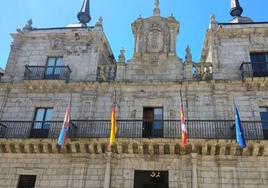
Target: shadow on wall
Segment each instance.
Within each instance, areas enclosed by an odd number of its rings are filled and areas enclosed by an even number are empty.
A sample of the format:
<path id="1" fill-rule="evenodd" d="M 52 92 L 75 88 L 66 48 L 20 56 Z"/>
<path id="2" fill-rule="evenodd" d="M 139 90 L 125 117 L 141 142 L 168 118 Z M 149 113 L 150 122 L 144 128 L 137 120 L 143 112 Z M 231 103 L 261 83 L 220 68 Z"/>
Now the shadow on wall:
<path id="1" fill-rule="evenodd" d="M 0 70 L 0 81 L 2 76 L 3 78 L 4 72 L 4 71 L 1 67 Z"/>

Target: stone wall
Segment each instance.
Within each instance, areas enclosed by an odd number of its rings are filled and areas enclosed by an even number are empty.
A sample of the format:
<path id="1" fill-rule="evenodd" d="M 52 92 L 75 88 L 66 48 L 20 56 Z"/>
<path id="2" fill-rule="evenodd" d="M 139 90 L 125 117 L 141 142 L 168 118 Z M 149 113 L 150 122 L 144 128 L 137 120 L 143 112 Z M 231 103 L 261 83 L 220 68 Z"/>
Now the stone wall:
<path id="1" fill-rule="evenodd" d="M 207 188 L 217 188 L 221 187 L 228 188 L 251 188 L 255 187 L 262 188 L 266 188 L 268 183 L 267 156 L 267 141 L 252 141 L 248 142 L 248 148 L 241 150 L 234 141 L 226 140 L 212 140 L 208 141 L 202 140 L 191 140 L 186 149 L 181 148 L 177 139 L 157 139 L 153 140 L 145 139 L 138 140 L 124 139 L 119 139 L 117 144 L 113 149 L 111 160 L 111 188 L 134 188 L 134 174 L 135 170 L 163 171 L 169 171 L 169 188 L 188 188 L 192 187 Z M 104 181 L 107 158 L 108 156 L 103 146 L 107 143 L 107 139 L 93 139 L 69 140 L 65 150 L 61 150 L 56 145 L 56 141 L 46 140 L 9 140 L 7 141 L 0 139 L 0 187 L 7 188 L 12 188 L 16 186 L 20 175 L 37 175 L 36 188 L 45 188 L 49 187 L 56 188 L 64 187 L 71 188 L 102 188 L 104 185 Z"/>
<path id="2" fill-rule="evenodd" d="M 103 187 L 104 167 L 105 169 L 103 157 L 99 156 L 98 158 L 91 157 L 87 155 L 75 155 L 75 156 L 59 154 L 0 154 L 1 157 L 0 162 L 0 178 L 0 188 L 13 188 L 17 186 L 19 178 L 19 175 L 37 175 L 36 188 L 49 188 L 47 187 L 56 188 L 64 187 L 75 188 L 80 188 L 84 187 L 97 188 Z"/>
<path id="3" fill-rule="evenodd" d="M 243 62 L 251 62 L 250 53 L 255 52 L 268 52 L 268 28 L 267 24 L 263 23 L 241 24 L 221 24 L 211 21 L 211 27 L 206 34 L 206 38 L 204 43 L 201 61 L 209 62 L 213 62 L 213 79 L 218 79 L 237 80 L 241 79 L 241 74 L 240 67 Z"/>
<path id="4" fill-rule="evenodd" d="M 180 89 L 182 92 L 187 119 L 192 120 L 196 119 L 199 120 L 233 120 L 233 96 L 239 109 L 241 119 L 245 121 L 250 120 L 260 120 L 259 107 L 263 107 L 268 106 L 268 101 L 266 97 L 268 94 L 267 88 L 268 84 L 267 80 L 262 78 L 257 78 L 252 80 L 240 81 L 191 81 L 182 83 L 172 82 L 117 83 L 71 83 L 67 84 L 62 81 L 32 81 L 19 84 L 1 84 L 0 103 L 2 120 L 32 120 L 34 116 L 35 107 L 53 107 L 53 120 L 63 120 L 66 107 L 69 103 L 72 96 L 72 119 L 110 119 L 111 107 L 114 101 L 114 90 L 116 90 L 116 101 L 120 107 L 118 114 L 118 119 L 137 119 L 141 120 L 143 116 L 143 107 L 163 107 L 164 111 L 164 119 L 179 119 L 180 93 Z"/>
<path id="5" fill-rule="evenodd" d="M 113 56 L 107 40 L 104 34 L 101 30 L 92 28 L 62 28 L 52 30 L 48 29 L 32 30 L 26 33 L 20 33 L 12 34 L 14 40 L 12 44 L 10 53 L 4 76 L 2 80 L 5 81 L 9 81 L 13 80 L 19 82 L 23 80 L 26 65 L 35 66 L 46 66 L 49 57 L 63 57 L 65 66 L 69 66 L 72 71 L 71 76 L 71 81 L 95 81 L 97 76 L 97 66 L 101 63 L 114 63 L 114 59 L 107 57 Z"/>
<path id="6" fill-rule="evenodd" d="M 183 68 L 183 64 L 181 60 L 175 56 L 167 58 L 165 54 L 163 58 L 161 55 L 155 55 L 157 56 L 157 60 L 151 60 L 149 56 L 148 55 L 147 59 L 144 58 L 142 62 L 139 58 L 130 60 L 127 65 L 126 78 L 127 81 L 135 82 L 150 81 L 180 81 L 185 79 L 184 77 Z"/>

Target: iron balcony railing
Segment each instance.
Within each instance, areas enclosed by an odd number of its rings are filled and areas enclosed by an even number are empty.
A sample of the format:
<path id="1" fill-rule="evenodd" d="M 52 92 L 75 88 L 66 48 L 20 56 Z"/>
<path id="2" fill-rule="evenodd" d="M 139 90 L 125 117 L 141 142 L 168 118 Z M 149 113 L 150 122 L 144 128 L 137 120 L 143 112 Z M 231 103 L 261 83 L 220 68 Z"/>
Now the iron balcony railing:
<path id="1" fill-rule="evenodd" d="M 244 79 L 246 77 L 267 77 L 268 75 L 268 62 L 243 62 L 240 67 L 241 73 L 242 78 Z"/>
<path id="2" fill-rule="evenodd" d="M 71 72 L 72 72 L 69 66 L 30 66 L 26 65 L 25 67 L 25 71 L 24 78 L 26 80 L 64 80 L 67 82 L 69 81 Z"/>
<path id="3" fill-rule="evenodd" d="M 141 120 L 118 120 L 117 123 L 118 130 L 117 134 L 117 138 L 180 138 L 181 133 L 180 120 L 147 121 Z M 57 138 L 60 132 L 62 125 L 62 121 L 57 121 L 45 122 L 46 125 L 42 128 L 38 129 L 38 123 L 44 124 L 44 122 L 20 121 L 0 121 L 0 138 Z M 235 134 L 234 121 L 222 120 L 189 120 L 186 121 L 189 138 L 204 139 L 235 139 Z M 110 133 L 110 120 L 72 120 L 69 132 L 69 138 L 108 138 Z M 242 124 L 246 139 L 253 140 L 259 140 L 268 139 L 268 131 L 262 128 L 267 126 L 268 122 L 254 121 L 243 121 Z"/>

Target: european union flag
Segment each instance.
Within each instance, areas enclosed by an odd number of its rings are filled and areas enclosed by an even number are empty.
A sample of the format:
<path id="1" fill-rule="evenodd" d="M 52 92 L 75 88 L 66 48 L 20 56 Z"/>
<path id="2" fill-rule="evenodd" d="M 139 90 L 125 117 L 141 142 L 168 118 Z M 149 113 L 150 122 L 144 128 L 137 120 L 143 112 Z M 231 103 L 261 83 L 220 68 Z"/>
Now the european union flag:
<path id="1" fill-rule="evenodd" d="M 235 108 L 235 119 L 236 135 L 236 140 L 238 144 L 239 144 L 241 148 L 245 148 L 247 145 L 246 146 L 246 141 L 244 135 L 243 130 L 241 126 L 241 123 L 238 111 L 236 105 Z"/>

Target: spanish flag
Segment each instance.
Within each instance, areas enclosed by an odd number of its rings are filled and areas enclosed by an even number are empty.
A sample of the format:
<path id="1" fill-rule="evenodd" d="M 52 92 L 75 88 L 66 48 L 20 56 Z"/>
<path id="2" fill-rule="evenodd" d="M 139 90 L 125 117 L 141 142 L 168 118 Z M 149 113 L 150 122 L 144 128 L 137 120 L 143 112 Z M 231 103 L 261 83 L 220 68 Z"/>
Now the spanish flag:
<path id="1" fill-rule="evenodd" d="M 114 104 L 112 108 L 111 119 L 111 128 L 110 137 L 110 141 L 109 145 L 110 147 L 115 143 L 115 139 L 117 130 L 116 121 L 116 105 Z"/>

